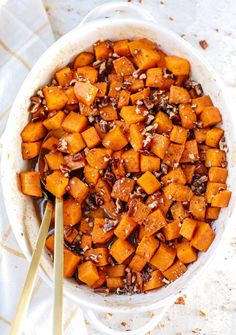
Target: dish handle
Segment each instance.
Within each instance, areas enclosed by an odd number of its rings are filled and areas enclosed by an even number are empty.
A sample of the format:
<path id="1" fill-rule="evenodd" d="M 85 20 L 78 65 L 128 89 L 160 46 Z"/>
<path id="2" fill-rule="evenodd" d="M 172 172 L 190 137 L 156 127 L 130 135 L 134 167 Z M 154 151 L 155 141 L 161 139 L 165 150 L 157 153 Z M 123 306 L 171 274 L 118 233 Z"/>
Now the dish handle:
<path id="1" fill-rule="evenodd" d="M 147 21 L 151 21 L 156 23 L 156 21 L 152 15 L 142 6 L 140 6 L 124 2 L 110 2 L 99 6 L 90 11 L 84 18 L 80 23 L 80 25 L 82 25 L 88 22 L 93 21 L 98 19 L 109 18 L 116 18 L 133 17 L 142 19 Z"/>
<path id="2" fill-rule="evenodd" d="M 85 315 L 93 326 L 104 335 L 125 335 L 123 334 L 130 335 L 142 335 L 146 334 L 155 328 L 158 324 L 169 307 L 171 305 L 169 304 L 166 305 L 157 309 L 156 310 L 151 312 L 150 319 L 147 323 L 142 326 L 138 328 L 133 330 L 129 330 L 125 329 L 124 331 L 113 329 L 107 326 L 100 320 L 99 315 L 98 315 L 92 310 L 86 310 L 84 311 Z M 135 316 L 139 316 L 139 313 L 136 313 Z M 131 315 L 127 310 L 127 314 Z"/>

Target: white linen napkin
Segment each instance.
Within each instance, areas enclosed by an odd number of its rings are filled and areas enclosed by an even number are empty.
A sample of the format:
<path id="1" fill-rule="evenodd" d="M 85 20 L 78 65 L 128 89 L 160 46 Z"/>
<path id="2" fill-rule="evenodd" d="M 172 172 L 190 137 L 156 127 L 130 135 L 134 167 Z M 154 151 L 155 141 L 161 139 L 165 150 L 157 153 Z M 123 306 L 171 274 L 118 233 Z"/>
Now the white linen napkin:
<path id="1" fill-rule="evenodd" d="M 37 0 L 7 0 L 0 1 L 0 135 L 2 135 L 9 112 L 18 90 L 29 71 L 41 54 L 54 42 L 54 37 L 48 19 L 41 1 Z M 5 212 L 0 189 L 0 334 L 4 335 L 9 333 L 11 324 L 26 276 L 29 264 L 18 246 Z M 52 334 L 52 290 L 38 276 L 24 327 L 24 335 L 47 335 Z M 65 299 L 64 304 L 64 327 L 65 335 L 70 335 L 78 333 L 81 335 L 86 335 L 87 333 L 82 311 L 78 306 Z"/>

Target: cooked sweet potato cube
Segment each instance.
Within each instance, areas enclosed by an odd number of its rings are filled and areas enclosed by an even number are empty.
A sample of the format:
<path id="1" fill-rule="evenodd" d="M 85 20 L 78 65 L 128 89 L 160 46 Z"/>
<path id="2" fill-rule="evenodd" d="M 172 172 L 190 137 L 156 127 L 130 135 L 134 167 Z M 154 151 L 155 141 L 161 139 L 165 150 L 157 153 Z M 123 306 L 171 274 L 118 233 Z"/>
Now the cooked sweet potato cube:
<path id="1" fill-rule="evenodd" d="M 197 120 L 196 114 L 194 110 L 193 109 L 190 104 L 180 104 L 179 107 L 179 114 L 181 119 L 181 123 L 184 128 L 190 129 L 194 128 Z"/>
<path id="2" fill-rule="evenodd" d="M 80 223 L 79 230 L 81 232 L 87 234 L 91 234 L 93 225 L 90 221 L 89 218 L 85 218 L 87 219 L 82 219 Z"/>
<path id="3" fill-rule="evenodd" d="M 233 192 L 227 191 L 221 191 L 213 197 L 211 204 L 213 207 L 217 207 L 221 208 L 228 207 L 229 202 L 231 197 L 231 193 Z"/>
<path id="4" fill-rule="evenodd" d="M 97 183 L 95 187 L 95 190 L 98 195 L 101 196 L 104 201 L 106 201 L 110 200 L 111 197 L 110 192 L 111 194 L 110 190 L 110 186 L 109 186 L 106 181 L 101 178 L 100 178 Z"/>
<path id="5" fill-rule="evenodd" d="M 135 254 L 130 263 L 129 264 L 129 268 L 133 271 L 138 272 L 142 271 L 142 270 L 146 264 L 147 262 L 147 260 L 143 257 L 136 254 Z"/>
<path id="6" fill-rule="evenodd" d="M 172 85 L 170 88 L 170 92 L 169 101 L 170 103 L 181 104 L 185 104 L 190 102 L 191 100 L 191 98 L 187 90 L 182 87 Z"/>
<path id="7" fill-rule="evenodd" d="M 150 213 L 151 212 L 151 208 L 144 204 L 140 201 L 136 199 L 132 199 L 129 203 L 128 215 L 130 218 L 131 216 L 133 220 L 138 223 L 141 224 L 145 221 L 147 217 Z"/>
<path id="8" fill-rule="evenodd" d="M 128 75 L 132 75 L 135 70 L 135 68 L 133 64 L 127 57 L 123 56 L 123 57 L 118 58 L 113 61 L 113 63 L 115 70 L 118 75 L 124 76 Z"/>
<path id="9" fill-rule="evenodd" d="M 173 125 L 172 122 L 167 115 L 163 112 L 158 112 L 156 115 L 155 120 L 152 122 L 155 124 L 157 124 L 157 133 L 161 133 L 159 134 L 165 133 L 169 133 L 172 129 Z"/>
<path id="10" fill-rule="evenodd" d="M 90 106 L 89 106 L 81 102 L 79 102 L 79 108 L 81 115 L 88 116 L 96 116 L 100 114 L 99 110 L 97 109 L 99 108 L 95 108 L 97 107 L 92 105 Z"/>
<path id="11" fill-rule="evenodd" d="M 112 56 L 113 50 L 110 41 L 99 41 L 94 44 L 94 50 L 96 58 L 96 60 L 105 60 Z"/>
<path id="12" fill-rule="evenodd" d="M 220 212 L 221 209 L 218 207 L 207 207 L 206 210 L 206 220 L 214 220 L 218 219 Z"/>
<path id="13" fill-rule="evenodd" d="M 187 268 L 186 267 L 181 261 L 177 260 L 173 265 L 163 272 L 163 275 L 170 281 L 174 281 L 186 272 Z"/>
<path id="14" fill-rule="evenodd" d="M 223 136 L 224 134 L 224 130 L 220 128 L 213 128 L 208 131 L 206 135 L 206 145 L 217 148 L 219 144 L 219 142 Z"/>
<path id="15" fill-rule="evenodd" d="M 147 291 L 162 287 L 163 285 L 164 287 L 164 276 L 162 274 L 159 270 L 152 271 L 150 279 L 144 284 L 144 291 Z"/>
<path id="16" fill-rule="evenodd" d="M 205 163 L 206 167 L 225 167 L 226 165 L 226 152 L 218 149 L 212 149 L 212 148 L 206 150 L 206 159 Z"/>
<path id="17" fill-rule="evenodd" d="M 129 137 L 129 141 L 134 150 L 137 151 L 141 150 L 143 147 L 143 143 L 144 135 L 143 137 L 142 132 L 143 126 L 140 124 L 131 124 L 130 126 Z"/>
<path id="18" fill-rule="evenodd" d="M 192 238 L 198 223 L 199 222 L 190 218 L 185 218 L 181 227 L 180 232 L 179 232 L 181 236 L 182 236 L 188 240 L 191 240 Z"/>
<path id="19" fill-rule="evenodd" d="M 107 133 L 103 139 L 102 143 L 105 148 L 110 149 L 114 151 L 116 151 L 120 150 L 128 144 L 128 141 L 124 134 L 119 126 L 115 126 Z"/>
<path id="20" fill-rule="evenodd" d="M 133 149 L 129 149 L 131 150 L 125 151 L 122 155 L 122 159 L 124 160 L 125 170 L 128 172 L 140 172 L 140 154 Z"/>
<path id="21" fill-rule="evenodd" d="M 193 247 L 192 247 L 188 241 L 184 241 L 182 242 L 177 244 L 176 246 L 177 252 L 177 256 L 180 261 L 185 264 L 188 264 L 193 262 L 197 260 L 197 254 Z"/>
<path id="22" fill-rule="evenodd" d="M 136 222 L 130 217 L 129 217 L 126 212 L 122 217 L 122 218 L 117 227 L 115 228 L 114 233 L 119 239 L 124 240 L 131 234 L 136 227 L 137 226 L 137 222 Z"/>
<path id="23" fill-rule="evenodd" d="M 113 46 L 114 52 L 115 53 L 120 56 L 126 56 L 130 54 L 129 46 L 128 44 L 129 42 L 126 38 L 125 40 L 121 40 L 115 41 Z"/>
<path id="24" fill-rule="evenodd" d="M 206 95 L 193 99 L 192 100 L 192 104 L 194 107 L 196 114 L 198 115 L 203 111 L 205 107 L 213 106 L 213 104 L 211 98 L 209 96 L 205 96 Z"/>
<path id="25" fill-rule="evenodd" d="M 121 90 L 120 93 L 117 107 L 119 108 L 117 109 L 120 109 L 124 106 L 128 106 L 129 104 L 130 96 L 130 92 L 125 90 Z"/>
<path id="26" fill-rule="evenodd" d="M 135 106 L 123 106 L 120 112 L 120 116 L 123 118 L 126 123 L 131 125 L 131 124 L 140 122 L 144 120 L 145 118 L 145 117 L 142 110 L 139 107 Z"/>
<path id="27" fill-rule="evenodd" d="M 43 122 L 44 127 L 45 127 L 49 130 L 53 130 L 57 129 L 61 127 L 62 123 L 66 116 L 64 112 L 60 111 L 59 110 L 56 114 L 49 118 L 44 121 Z"/>
<path id="28" fill-rule="evenodd" d="M 46 129 L 41 121 L 37 122 L 29 122 L 24 128 L 21 133 L 21 137 L 23 142 L 34 142 L 38 141 L 42 138 L 47 134 L 47 130 Z"/>
<path id="29" fill-rule="evenodd" d="M 166 56 L 165 59 L 166 64 L 166 68 L 170 71 L 175 75 L 189 75 L 190 71 L 190 64 L 188 60 L 177 56 Z"/>
<path id="30" fill-rule="evenodd" d="M 65 86 L 65 85 L 70 83 L 73 78 L 71 69 L 68 67 L 64 67 L 55 73 L 55 76 L 57 81 L 60 87 L 61 86 Z"/>
<path id="31" fill-rule="evenodd" d="M 127 258 L 133 254 L 135 250 L 133 246 L 127 241 L 125 240 L 118 239 L 111 245 L 110 249 L 110 253 L 113 258 L 120 264 L 122 264 Z"/>
<path id="32" fill-rule="evenodd" d="M 196 128 L 195 130 L 194 128 L 194 132 L 195 138 L 198 143 L 202 143 L 206 141 L 207 132 L 209 131 L 209 128 L 200 129 Z"/>
<path id="33" fill-rule="evenodd" d="M 172 170 L 164 176 L 162 178 L 162 182 L 166 185 L 173 182 L 181 184 L 186 184 L 186 178 L 184 173 L 180 166 L 177 168 Z"/>
<path id="34" fill-rule="evenodd" d="M 158 134 L 154 134 L 151 146 L 151 151 L 156 155 L 162 159 L 164 158 L 166 151 L 170 143 L 170 141 L 168 137 Z"/>
<path id="35" fill-rule="evenodd" d="M 126 173 L 123 160 L 122 157 L 123 151 L 117 151 L 113 153 L 112 158 L 112 166 L 111 164 L 112 170 L 112 174 L 113 172 L 118 180 L 121 177 L 125 177 Z"/>
<path id="36" fill-rule="evenodd" d="M 77 200 L 81 205 L 88 195 L 89 191 L 89 188 L 87 184 L 83 182 L 78 178 L 76 177 L 74 177 L 70 179 L 69 184 L 69 188 L 70 186 L 69 192 L 73 198 Z"/>
<path id="37" fill-rule="evenodd" d="M 92 263 L 92 261 L 88 261 L 83 263 L 78 266 L 78 279 L 83 282 L 89 286 L 92 286 L 99 278 L 98 271 L 95 265 L 95 264 Z"/>
<path id="38" fill-rule="evenodd" d="M 150 236 L 154 234 L 159 230 L 165 226 L 166 226 L 167 223 L 166 222 L 165 217 L 160 209 L 159 208 L 155 210 L 155 211 L 148 215 L 147 219 L 145 223 L 145 234 L 148 236 Z"/>
<path id="39" fill-rule="evenodd" d="M 180 162 L 183 163 L 198 161 L 199 159 L 198 145 L 196 140 L 190 140 L 185 143 L 185 145 L 184 150 L 182 154 Z"/>
<path id="40" fill-rule="evenodd" d="M 223 183 L 225 183 L 228 175 L 228 172 L 226 168 L 216 167 L 210 167 L 208 175 L 209 179 L 210 182 Z"/>
<path id="41" fill-rule="evenodd" d="M 114 278 L 121 277 L 125 275 L 125 270 L 126 266 L 123 264 L 120 264 L 118 265 L 107 266 L 106 268 L 106 272 L 109 277 Z"/>
<path id="42" fill-rule="evenodd" d="M 105 106 L 101 108 L 100 109 L 100 115 L 103 120 L 107 121 L 111 121 L 119 119 L 118 118 L 117 111 L 112 105 L 109 105 Z"/>
<path id="43" fill-rule="evenodd" d="M 65 200 L 63 206 L 63 215 L 64 225 L 72 226 L 76 224 L 81 220 L 82 216 L 81 206 L 80 203 L 72 198 L 69 198 Z"/>
<path id="44" fill-rule="evenodd" d="M 96 97 L 98 90 L 98 88 L 91 84 L 87 82 L 77 82 L 74 86 L 74 91 L 76 96 L 78 100 L 85 104 L 86 106 L 90 106 L 94 101 Z"/>
<path id="45" fill-rule="evenodd" d="M 93 127 L 91 127 L 89 128 L 83 132 L 81 134 L 88 148 L 90 149 L 95 147 L 98 146 L 101 141 L 101 140 L 95 128 Z"/>
<path id="46" fill-rule="evenodd" d="M 160 60 L 159 60 L 157 65 L 159 68 L 166 69 L 166 64 L 165 57 L 167 56 L 165 52 L 164 52 L 160 49 L 158 49 L 159 54 L 160 56 Z"/>
<path id="47" fill-rule="evenodd" d="M 188 213 L 183 206 L 181 202 L 178 201 L 174 203 L 171 207 L 171 213 L 174 220 L 178 219 L 182 221 L 187 217 L 188 217 Z"/>
<path id="48" fill-rule="evenodd" d="M 213 241 L 215 236 L 215 235 L 211 227 L 208 223 L 201 223 L 201 225 L 198 225 L 198 226 L 191 241 L 191 246 L 192 246 L 198 250 L 203 251 L 201 252 L 206 252 Z"/>
<path id="49" fill-rule="evenodd" d="M 166 90 L 170 88 L 170 86 L 174 84 L 174 80 L 171 78 L 166 78 L 163 76 L 162 69 L 160 68 L 150 68 L 152 69 L 148 69 L 146 73 L 146 86 L 151 87 L 157 88 L 161 89 Z"/>
<path id="50" fill-rule="evenodd" d="M 187 130 L 185 128 L 175 125 L 174 125 L 170 134 L 170 140 L 173 142 L 180 144 L 185 144 L 187 137 Z"/>
<path id="51" fill-rule="evenodd" d="M 46 101 L 46 105 L 49 111 L 50 110 L 61 110 L 66 104 L 68 100 L 68 98 L 63 90 L 57 86 L 54 86 L 48 87 L 47 86 L 43 88 L 43 93 Z"/>
<path id="52" fill-rule="evenodd" d="M 101 247 L 99 248 L 91 249 L 86 251 L 84 254 L 85 258 L 90 260 L 91 259 L 95 264 L 98 268 L 99 267 L 105 266 L 110 263 L 108 262 L 109 252 L 107 248 L 105 247 Z"/>
<path id="53" fill-rule="evenodd" d="M 161 194 L 154 194 L 148 197 L 146 201 L 146 204 L 151 208 L 156 208 L 158 207 L 162 212 L 162 213 L 166 214 L 168 211 L 173 201 L 171 199 L 167 199 L 163 193 L 159 193 Z"/>
<path id="54" fill-rule="evenodd" d="M 156 67 L 159 60 L 160 60 L 160 56 L 157 50 L 153 49 L 147 49 L 144 47 L 139 48 L 136 53 L 134 49 L 134 52 L 131 51 L 132 55 L 134 58 L 134 60 L 139 69 L 144 70 L 146 70 L 150 68 Z"/>
<path id="55" fill-rule="evenodd" d="M 66 192 L 66 188 L 69 182 L 69 179 L 64 176 L 60 171 L 54 171 L 54 172 L 46 177 L 46 183 L 45 188 L 56 197 L 61 198 Z"/>
<path id="56" fill-rule="evenodd" d="M 22 149 L 22 156 L 24 160 L 28 160 L 37 157 L 39 154 L 42 142 L 40 141 L 36 142 L 30 142 L 22 143 L 21 147 Z"/>
<path id="57" fill-rule="evenodd" d="M 167 149 L 167 150 L 163 159 L 163 163 L 164 163 L 173 168 L 176 167 L 174 168 L 178 167 L 180 161 L 183 153 L 184 151 L 185 145 L 181 144 L 170 143 L 170 144 Z"/>
<path id="58" fill-rule="evenodd" d="M 160 159 L 157 157 L 149 155 L 145 155 L 141 154 L 140 157 L 140 164 L 141 172 L 151 171 L 149 172 L 155 171 L 159 171 L 160 169 Z"/>
<path id="59" fill-rule="evenodd" d="M 181 221 L 179 219 L 175 219 L 167 224 L 166 226 L 162 228 L 162 231 L 164 235 L 166 240 L 169 241 L 177 238 L 181 236 L 180 235 Z"/>
<path id="60" fill-rule="evenodd" d="M 204 196 L 196 196 L 194 195 L 190 202 L 189 210 L 194 217 L 199 220 L 203 220 L 205 219 L 206 205 L 206 201 Z"/>
<path id="61" fill-rule="evenodd" d="M 52 234 L 48 237 L 47 238 L 45 244 L 45 245 L 49 251 L 53 254 L 54 252 L 54 233 Z"/>
<path id="62" fill-rule="evenodd" d="M 100 98 L 104 97 L 106 95 L 107 89 L 107 83 L 105 82 L 97 82 L 99 83 L 94 83 L 94 86 L 98 88 L 97 97 Z"/>
<path id="63" fill-rule="evenodd" d="M 122 288 L 124 287 L 124 283 L 121 277 L 117 278 L 106 278 L 106 283 L 107 287 L 113 289 Z"/>
<path id="64" fill-rule="evenodd" d="M 212 203 L 213 198 L 219 193 L 222 191 L 226 190 L 227 186 L 226 184 L 222 183 L 208 182 L 205 196 L 208 203 Z"/>
<path id="65" fill-rule="evenodd" d="M 215 125 L 221 122 L 222 120 L 222 118 L 219 109 L 213 106 L 208 106 L 210 107 L 205 107 L 201 113 L 199 117 L 202 124 L 203 128 Z"/>
<path id="66" fill-rule="evenodd" d="M 112 73 L 108 74 L 108 82 L 110 82 L 110 85 L 113 81 L 117 82 L 121 83 L 119 84 L 121 85 L 123 81 L 124 78 L 122 76 L 115 73 L 110 72 Z"/>
<path id="67" fill-rule="evenodd" d="M 35 171 L 28 171 L 26 172 L 22 172 L 19 174 L 21 187 L 21 191 L 26 195 L 34 196 L 37 197 L 41 197 L 42 195 L 40 179 L 40 173 Z"/>
<path id="68" fill-rule="evenodd" d="M 105 169 L 107 166 L 109 162 L 112 151 L 110 149 L 100 148 L 93 148 L 95 149 L 91 149 L 86 156 L 86 159 L 90 166 L 99 169 Z"/>
<path id="69" fill-rule="evenodd" d="M 68 278 L 72 277 L 80 261 L 81 257 L 73 253 L 73 252 L 66 248 L 64 248 L 64 277 Z"/>
<path id="70" fill-rule="evenodd" d="M 148 87 L 149 88 L 144 88 L 144 89 L 138 92 L 131 95 L 130 97 L 132 105 L 135 105 L 137 101 L 139 101 L 140 99 L 140 101 L 144 100 L 148 98 L 150 94 L 150 88 Z"/>
<path id="71" fill-rule="evenodd" d="M 88 123 L 88 121 L 87 117 L 78 113 L 71 111 L 62 122 L 62 128 L 69 133 L 80 132 L 84 131 L 87 127 Z"/>
<path id="72" fill-rule="evenodd" d="M 131 92 L 135 92 L 139 91 L 139 90 L 144 88 L 144 81 L 141 79 L 137 79 L 132 76 L 125 76 L 124 78 L 124 82 L 132 83 L 131 84 L 131 85 L 129 89 Z"/>
<path id="73" fill-rule="evenodd" d="M 105 226 L 107 222 L 107 220 L 102 218 L 95 218 L 94 223 L 92 234 L 92 239 L 93 243 L 107 243 L 112 237 L 114 233 L 113 230 L 106 231 L 105 228 Z"/>
<path id="74" fill-rule="evenodd" d="M 160 246 L 157 251 L 151 259 L 150 262 L 150 264 L 154 266 L 162 272 L 168 269 L 173 263 L 175 259 L 176 253 L 176 249 L 172 247 L 171 247 L 164 243 L 160 243 Z"/>
<path id="75" fill-rule="evenodd" d="M 61 152 L 57 151 L 55 152 L 51 152 L 45 155 L 45 158 L 48 165 L 51 170 L 59 170 L 61 165 L 65 163 L 64 157 L 63 156 Z"/>
<path id="76" fill-rule="evenodd" d="M 100 176 L 99 170 L 95 168 L 88 165 L 87 164 L 84 168 L 84 176 L 87 182 L 92 185 L 95 186 Z"/>
<path id="77" fill-rule="evenodd" d="M 136 254 L 142 257 L 148 262 L 152 257 L 159 245 L 159 241 L 152 236 L 149 236 L 145 235 L 142 239 L 138 246 L 136 250 Z"/>
<path id="78" fill-rule="evenodd" d="M 112 80 L 114 81 L 111 81 L 109 89 L 108 97 L 116 99 L 118 101 L 119 99 L 122 87 L 122 81 L 118 81 Z"/>
<path id="79" fill-rule="evenodd" d="M 106 275 L 105 271 L 101 270 L 98 270 L 99 279 L 90 287 L 94 289 L 99 288 L 104 285 L 104 284 L 106 281 Z"/>
<path id="80" fill-rule="evenodd" d="M 83 234 L 85 235 L 82 235 L 81 239 L 80 248 L 83 249 L 91 249 L 92 247 L 92 237 L 89 235 Z"/>
<path id="81" fill-rule="evenodd" d="M 132 179 L 126 178 L 122 178 L 118 180 L 117 180 L 114 185 L 112 191 L 111 196 L 116 199 L 119 199 L 128 203 L 130 195 L 133 190 L 135 183 L 136 182 Z"/>
<path id="82" fill-rule="evenodd" d="M 92 84 L 95 84 L 93 83 L 97 82 L 98 76 L 98 72 L 94 67 L 90 66 L 85 66 L 81 67 L 78 67 L 76 70 L 76 72 L 79 78 L 81 77 L 81 78 L 85 79 Z"/>
<path id="83" fill-rule="evenodd" d="M 137 181 L 138 185 L 142 187 L 144 191 L 148 194 L 152 194 L 161 188 L 161 185 L 157 178 L 149 171 L 146 171 Z"/>
<path id="84" fill-rule="evenodd" d="M 48 137 L 44 142 L 43 140 L 42 147 L 42 148 L 50 151 L 56 151 L 57 149 L 57 147 L 59 139 L 57 137 L 51 136 L 52 137 Z"/>
<path id="85" fill-rule="evenodd" d="M 182 168 L 184 173 L 186 177 L 186 183 L 189 184 L 192 182 L 193 177 L 195 169 L 195 165 L 187 164 L 183 165 L 182 164 Z"/>
<path id="86" fill-rule="evenodd" d="M 144 48 L 154 50 L 156 50 L 157 47 L 156 44 L 148 39 L 144 38 L 140 38 L 142 39 L 139 39 L 132 41 L 128 43 L 129 48 L 132 55 L 136 53 L 135 50 L 139 50 L 140 48 Z"/>
<path id="87" fill-rule="evenodd" d="M 61 137 L 58 143 L 58 150 L 63 152 L 71 154 L 75 154 L 85 148 L 86 144 L 84 142 L 82 137 L 80 133 L 68 133 L 70 134 L 66 134 Z"/>
<path id="88" fill-rule="evenodd" d="M 173 200 L 177 201 L 181 201 L 185 202 L 186 201 L 190 201 L 193 196 L 193 193 L 190 187 L 183 185 L 175 183 L 171 183 L 163 188 L 163 191 L 166 197 Z"/>
<path id="89" fill-rule="evenodd" d="M 79 102 L 75 95 L 73 86 L 68 86 L 70 87 L 65 88 L 65 93 L 68 99 L 66 106 L 66 107 L 69 111 L 69 108 L 68 107 L 78 109 L 78 104 Z"/>
<path id="90" fill-rule="evenodd" d="M 74 69 L 78 69 L 76 68 L 84 66 L 91 64 L 94 60 L 94 54 L 90 52 L 82 52 L 75 58 L 74 63 Z"/>

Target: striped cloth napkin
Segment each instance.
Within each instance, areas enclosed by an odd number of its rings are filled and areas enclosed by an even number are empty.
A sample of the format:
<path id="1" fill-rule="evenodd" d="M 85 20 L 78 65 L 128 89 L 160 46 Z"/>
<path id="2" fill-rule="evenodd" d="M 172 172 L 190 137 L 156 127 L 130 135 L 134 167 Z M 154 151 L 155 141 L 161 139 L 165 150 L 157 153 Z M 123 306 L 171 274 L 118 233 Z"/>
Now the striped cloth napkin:
<path id="1" fill-rule="evenodd" d="M 38 58 L 54 41 L 54 37 L 48 19 L 41 1 L 37 0 L 14 0 L 0 1 L 0 135 L 2 135 L 9 112 L 18 90 L 27 74 Z M 11 322 L 14 316 L 17 303 L 22 289 L 29 265 L 17 244 L 5 212 L 0 193 L 0 302 L 0 334 L 4 335 L 9 333 Z M 52 290 L 38 277 L 34 290 L 30 306 L 24 328 L 24 335 L 47 335 L 52 334 Z M 64 304 L 64 325 L 65 335 L 70 335 L 78 333 L 79 328 L 79 335 L 85 335 L 87 333 L 82 312 L 78 306 L 65 299 Z"/>

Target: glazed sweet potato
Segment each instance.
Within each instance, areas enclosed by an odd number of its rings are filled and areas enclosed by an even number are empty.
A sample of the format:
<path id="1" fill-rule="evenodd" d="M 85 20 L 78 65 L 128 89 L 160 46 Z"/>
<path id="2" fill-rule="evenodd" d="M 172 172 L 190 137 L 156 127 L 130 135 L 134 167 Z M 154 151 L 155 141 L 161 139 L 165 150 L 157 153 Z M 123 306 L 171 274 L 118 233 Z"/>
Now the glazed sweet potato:
<path id="1" fill-rule="evenodd" d="M 83 202 L 87 197 L 89 193 L 89 189 L 88 185 L 76 177 L 72 177 L 69 182 L 69 192 L 73 198 L 79 202 L 81 205 Z"/>
<path id="2" fill-rule="evenodd" d="M 170 282 L 174 281 L 186 272 L 187 268 L 186 267 L 181 261 L 177 260 L 173 265 L 163 272 L 163 274 Z"/>
<path id="3" fill-rule="evenodd" d="M 22 172 L 19 174 L 21 187 L 22 193 L 25 193 L 23 194 L 33 196 L 37 197 L 41 197 L 42 195 L 41 185 L 40 180 L 40 176 L 39 172 L 32 171 L 28 171 L 26 172 Z"/>
<path id="4" fill-rule="evenodd" d="M 23 142 L 35 142 L 40 140 L 41 139 L 45 136 L 47 132 L 42 122 L 38 121 L 40 122 L 29 122 L 24 128 L 21 133 L 21 137 Z"/>
<path id="5" fill-rule="evenodd" d="M 156 270 L 152 272 L 149 280 L 145 283 L 144 287 L 144 291 L 147 291 L 162 287 L 163 285 L 164 287 L 164 276 L 162 274 L 159 270 Z"/>
<path id="6" fill-rule="evenodd" d="M 188 60 L 177 56 L 166 56 L 165 59 L 166 64 L 166 68 L 170 71 L 175 75 L 188 75 L 190 71 L 190 64 Z"/>
<path id="7" fill-rule="evenodd" d="M 119 239 L 124 240 L 131 234 L 136 227 L 137 226 L 137 222 L 135 221 L 130 217 L 126 214 L 124 214 L 121 219 L 121 220 L 116 228 L 115 227 L 114 233 Z"/>
<path id="8" fill-rule="evenodd" d="M 173 263 L 175 259 L 176 255 L 176 249 L 172 247 L 168 246 L 164 243 L 160 243 L 160 246 L 157 251 L 151 259 L 150 262 L 150 264 L 154 266 L 162 272 L 168 269 Z"/>
<path id="9" fill-rule="evenodd" d="M 176 239 L 180 237 L 180 233 L 181 223 L 180 219 L 176 219 L 172 221 L 171 221 L 165 226 L 162 229 L 162 231 L 164 235 L 166 240 L 168 241 Z"/>
<path id="10" fill-rule="evenodd" d="M 157 178 L 149 171 L 146 171 L 137 181 L 138 185 L 142 187 L 144 191 L 148 194 L 152 194 L 161 188 L 161 185 Z"/>
<path id="11" fill-rule="evenodd" d="M 145 225 L 145 234 L 149 236 L 153 235 L 155 233 L 162 228 L 166 226 L 166 221 L 165 217 L 159 208 L 148 215 Z"/>
<path id="12" fill-rule="evenodd" d="M 133 246 L 127 241 L 125 240 L 117 239 L 112 245 L 111 244 L 110 253 L 115 260 L 120 264 L 122 264 L 127 258 L 133 254 L 135 250 Z"/>
<path id="13" fill-rule="evenodd" d="M 148 263 L 152 257 L 159 245 L 159 241 L 152 236 L 149 236 L 145 235 L 142 239 L 138 246 L 136 250 L 136 254 L 144 258 Z"/>
<path id="14" fill-rule="evenodd" d="M 130 195 L 134 187 L 135 181 L 131 179 L 127 178 L 122 178 L 118 180 L 117 180 L 114 185 L 112 191 L 111 196 L 116 199 L 119 199 L 128 203 Z"/>
<path id="15" fill-rule="evenodd" d="M 27 160 L 32 159 L 38 156 L 38 154 L 39 154 L 42 142 L 40 141 L 36 142 L 30 142 L 22 143 L 21 150 L 22 148 L 22 156 L 24 160 Z"/>
<path id="16" fill-rule="evenodd" d="M 46 105 L 49 111 L 50 110 L 61 110 L 66 104 L 68 100 L 68 98 L 64 91 L 59 87 L 57 86 L 51 86 L 49 87 L 44 87 L 43 90 L 43 94 L 46 101 Z"/>
<path id="17" fill-rule="evenodd" d="M 65 118 L 62 123 L 61 125 L 63 129 L 67 132 L 72 133 L 80 132 L 84 131 L 87 127 L 88 123 L 87 117 L 75 112 L 71 111 Z"/>
<path id="18" fill-rule="evenodd" d="M 177 250 L 177 256 L 180 261 L 185 264 L 191 263 L 197 260 L 197 254 L 193 247 L 192 247 L 188 241 L 184 241 L 182 242 L 177 244 L 176 248 Z"/>
<path id="19" fill-rule="evenodd" d="M 90 149 L 94 148 L 94 147 L 98 146 L 101 141 L 101 140 L 95 128 L 93 127 L 91 127 L 81 133 L 82 136 L 84 141 L 85 142 L 87 147 Z"/>
<path id="20" fill-rule="evenodd" d="M 98 271 L 96 267 L 91 261 L 88 261 L 83 263 L 78 266 L 78 279 L 83 282 L 87 284 L 88 286 L 92 286 L 99 278 Z"/>
<path id="21" fill-rule="evenodd" d="M 95 149 L 91 149 L 86 156 L 86 159 L 90 166 L 95 168 L 98 169 L 103 169 L 107 167 L 112 152 L 110 149 L 100 148 L 93 148 Z"/>
<path id="22" fill-rule="evenodd" d="M 128 140 L 127 139 L 123 133 L 119 126 L 115 126 L 111 131 L 107 133 L 103 139 L 102 143 L 105 148 L 110 149 L 114 151 L 118 151 L 128 144 Z"/>
<path id="23" fill-rule="evenodd" d="M 68 67 L 64 67 L 55 73 L 55 77 L 60 87 L 61 86 L 65 86 L 65 85 L 70 83 L 73 78 L 72 72 L 70 68 Z"/>
<path id="24" fill-rule="evenodd" d="M 131 149 L 124 152 L 121 157 L 123 159 L 126 172 L 140 172 L 140 154 L 133 149 Z"/>
<path id="25" fill-rule="evenodd" d="M 193 195 L 193 193 L 191 189 L 187 186 L 175 183 L 172 183 L 164 187 L 163 191 L 166 197 L 167 198 L 172 199 L 176 201 L 189 201 L 192 199 Z"/>
<path id="26" fill-rule="evenodd" d="M 46 177 L 46 181 L 45 188 L 56 197 L 61 198 L 66 192 L 66 188 L 69 182 L 69 179 L 63 175 L 60 171 L 55 171 Z"/>
<path id="27" fill-rule="evenodd" d="M 215 235 L 209 224 L 203 222 L 197 227 L 196 232 L 195 232 L 190 244 L 195 248 L 203 252 L 206 252 L 210 246 L 214 239 Z"/>
<path id="28" fill-rule="evenodd" d="M 78 100 L 85 104 L 85 105 L 89 106 L 92 104 L 96 97 L 98 90 L 98 88 L 91 84 L 87 82 L 77 82 L 74 87 L 74 92 Z"/>
<path id="29" fill-rule="evenodd" d="M 167 137 L 159 134 L 155 134 L 153 137 L 152 143 L 151 146 L 151 151 L 160 158 L 163 159 L 168 148 L 170 143 L 170 139 Z"/>
<path id="30" fill-rule="evenodd" d="M 191 240 L 192 238 L 198 223 L 199 222 L 190 218 L 185 218 L 182 225 L 179 233 L 185 238 L 188 240 Z"/>
<path id="31" fill-rule="evenodd" d="M 157 124 L 157 132 L 160 134 L 165 133 L 169 133 L 172 129 L 173 125 L 171 120 L 170 120 L 166 114 L 160 111 L 160 112 L 157 113 L 155 119 L 153 123 L 156 124 Z"/>
<path id="32" fill-rule="evenodd" d="M 72 226 L 76 224 L 81 220 L 82 216 L 81 205 L 77 201 L 72 198 L 68 198 L 68 199 L 64 201 L 63 206 L 63 217 L 64 225 Z"/>

